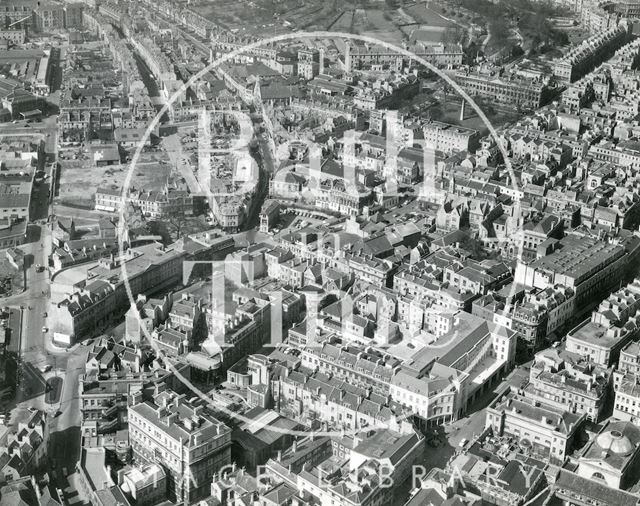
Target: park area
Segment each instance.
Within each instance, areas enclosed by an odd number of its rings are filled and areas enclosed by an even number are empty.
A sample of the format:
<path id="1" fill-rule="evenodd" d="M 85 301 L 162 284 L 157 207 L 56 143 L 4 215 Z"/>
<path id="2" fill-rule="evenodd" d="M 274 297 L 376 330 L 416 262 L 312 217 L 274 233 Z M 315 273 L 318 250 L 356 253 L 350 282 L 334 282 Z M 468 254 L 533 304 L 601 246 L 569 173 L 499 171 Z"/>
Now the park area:
<path id="1" fill-rule="evenodd" d="M 368 0 L 254 0 L 250 5 L 232 0 L 224 0 L 215 4 L 202 0 L 192 3 L 190 7 L 205 17 L 226 28 L 239 34 L 262 36 L 303 30 L 310 31 L 328 30 L 339 31 L 373 36 L 392 43 L 399 43 L 404 37 L 399 25 L 413 22 L 413 18 L 401 10 L 379 1 Z M 440 16 L 426 8 L 418 9 L 422 19 L 428 19 L 433 16 L 437 24 L 446 22 Z"/>
<path id="2" fill-rule="evenodd" d="M 289 0 L 285 0 L 278 3 L 267 0 L 259 0 L 252 2 L 250 7 L 245 3 L 232 0 L 224 0 L 214 3 L 205 0 L 191 3 L 191 9 L 226 29 L 242 35 L 257 36 L 273 35 L 289 31 L 282 22 L 278 20 L 278 12 L 285 12 L 289 9 L 293 9 L 300 2 Z"/>
<path id="3" fill-rule="evenodd" d="M 484 122 L 472 108 L 467 104 L 464 119 L 460 119 L 461 104 L 462 100 L 458 97 L 451 96 L 446 102 L 440 101 L 434 104 L 428 111 L 431 119 L 477 130 L 483 135 L 488 134 L 488 129 Z M 489 103 L 484 103 L 480 98 L 476 98 L 476 102 L 481 110 L 487 117 L 493 126 L 497 128 L 507 123 L 514 121 L 520 117 L 516 110 L 511 111 L 507 110 L 500 110 L 496 108 Z"/>
<path id="4" fill-rule="evenodd" d="M 428 7 L 423 3 L 417 3 L 407 7 L 403 7 L 401 10 L 406 13 L 406 15 L 412 19 L 414 23 L 437 27 L 441 27 L 445 28 L 455 25 L 450 21 L 444 18 L 440 13 L 433 9 Z"/>
<path id="5" fill-rule="evenodd" d="M 331 31 L 352 33 L 372 37 L 393 44 L 400 45 L 405 36 L 399 27 L 405 20 L 398 12 L 375 9 L 366 10 L 362 9 L 351 10 L 344 11 L 340 17 L 329 27 Z"/>
<path id="6" fill-rule="evenodd" d="M 387 42 L 399 45 L 403 41 L 404 35 L 394 20 L 394 14 L 390 11 L 385 11 L 377 9 L 366 10 L 362 9 L 358 9 L 354 12 L 353 21 L 353 33 L 369 36 Z"/>

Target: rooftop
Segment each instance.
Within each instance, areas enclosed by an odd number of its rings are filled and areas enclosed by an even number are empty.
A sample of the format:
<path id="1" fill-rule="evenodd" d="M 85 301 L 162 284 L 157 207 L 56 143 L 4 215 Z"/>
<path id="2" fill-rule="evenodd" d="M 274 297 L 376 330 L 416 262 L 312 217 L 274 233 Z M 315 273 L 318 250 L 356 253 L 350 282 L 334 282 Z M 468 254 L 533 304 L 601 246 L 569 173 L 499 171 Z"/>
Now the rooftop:
<path id="1" fill-rule="evenodd" d="M 573 414 L 553 406 L 544 404 L 524 397 L 514 392 L 510 392 L 497 399 L 491 407 L 500 412 L 510 413 L 524 419 L 528 420 L 528 423 L 547 426 L 551 430 L 555 431 L 568 436 L 574 432 L 578 424 L 584 417 L 583 415 Z"/>
<path id="2" fill-rule="evenodd" d="M 611 262 L 624 255 L 625 250 L 622 245 L 601 241 L 593 237 L 581 237 L 570 235 L 560 241 L 560 248 L 554 252 L 532 262 L 531 267 L 544 271 L 550 271 L 558 275 L 563 275 L 574 279 L 576 284 L 591 276 L 601 268 L 603 264 Z"/>

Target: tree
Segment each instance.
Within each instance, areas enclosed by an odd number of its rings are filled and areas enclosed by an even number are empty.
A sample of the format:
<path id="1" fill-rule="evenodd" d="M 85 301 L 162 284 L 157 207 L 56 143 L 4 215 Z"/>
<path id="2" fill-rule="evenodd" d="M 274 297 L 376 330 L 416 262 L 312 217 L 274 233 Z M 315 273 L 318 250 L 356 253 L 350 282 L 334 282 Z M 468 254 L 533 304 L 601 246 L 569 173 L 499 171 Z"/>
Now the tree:
<path id="1" fill-rule="evenodd" d="M 444 111 L 446 112 L 447 105 L 447 101 L 448 95 L 451 91 L 450 87 L 449 86 L 445 84 L 442 89 L 443 97 L 443 101 Z"/>
<path id="2" fill-rule="evenodd" d="M 189 223 L 189 218 L 185 215 L 184 210 L 179 207 L 172 207 L 168 212 L 164 214 L 162 220 L 167 224 L 167 231 L 172 237 L 175 236 L 175 240 L 179 240 L 187 234 L 187 230 Z"/>
<path id="3" fill-rule="evenodd" d="M 465 32 L 460 27 L 456 26 L 452 26 L 445 29 L 442 40 L 446 44 L 456 44 L 461 43 L 465 36 Z"/>

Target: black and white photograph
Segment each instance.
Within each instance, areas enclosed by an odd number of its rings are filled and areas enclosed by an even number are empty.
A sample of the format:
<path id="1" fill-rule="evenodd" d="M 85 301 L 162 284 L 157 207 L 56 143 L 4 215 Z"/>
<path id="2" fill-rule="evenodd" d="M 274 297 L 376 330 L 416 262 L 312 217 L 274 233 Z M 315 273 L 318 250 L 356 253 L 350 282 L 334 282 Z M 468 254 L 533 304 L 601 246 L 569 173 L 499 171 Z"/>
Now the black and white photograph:
<path id="1" fill-rule="evenodd" d="M 640 0 L 0 0 L 0 506 L 640 506 Z"/>

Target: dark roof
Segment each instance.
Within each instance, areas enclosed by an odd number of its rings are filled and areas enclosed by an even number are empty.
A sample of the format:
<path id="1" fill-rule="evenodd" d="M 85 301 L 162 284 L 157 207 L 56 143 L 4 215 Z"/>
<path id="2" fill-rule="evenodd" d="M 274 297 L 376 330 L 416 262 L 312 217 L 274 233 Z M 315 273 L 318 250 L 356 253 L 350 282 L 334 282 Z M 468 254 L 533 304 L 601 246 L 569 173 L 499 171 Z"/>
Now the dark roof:
<path id="1" fill-rule="evenodd" d="M 637 506 L 640 502 L 640 497 L 624 491 L 611 488 L 603 483 L 585 478 L 566 470 L 560 470 L 554 486 L 555 492 L 564 496 L 564 491 L 595 500 L 601 505 L 616 506 Z"/>

